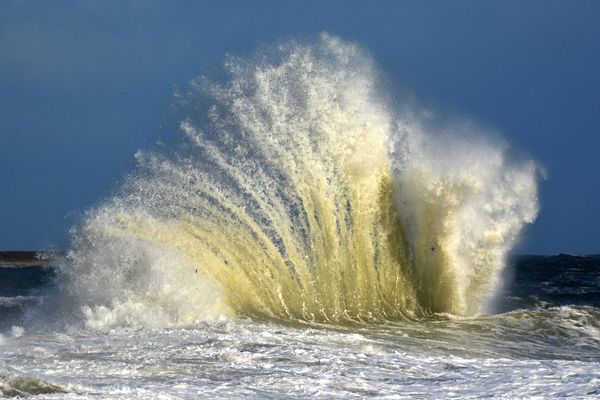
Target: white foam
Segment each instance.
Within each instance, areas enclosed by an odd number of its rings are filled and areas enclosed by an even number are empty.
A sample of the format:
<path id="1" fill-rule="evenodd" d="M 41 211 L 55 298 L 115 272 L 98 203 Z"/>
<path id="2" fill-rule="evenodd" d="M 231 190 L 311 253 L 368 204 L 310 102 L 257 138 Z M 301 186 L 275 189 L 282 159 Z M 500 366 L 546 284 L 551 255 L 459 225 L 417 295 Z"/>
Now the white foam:
<path id="1" fill-rule="evenodd" d="M 435 127 L 418 112 L 392 108 L 385 100 L 373 60 L 356 45 L 326 34 L 315 45 L 281 44 L 271 56 L 231 61 L 226 65 L 232 79 L 222 85 L 202 78 L 192 83 L 188 92 L 177 98 L 189 116 L 180 125 L 184 138 L 172 154 L 137 152 L 139 168 L 117 195 L 89 213 L 83 225 L 74 230 L 74 247 L 66 273 L 72 298 L 81 303 L 89 327 L 124 325 L 155 326 L 187 325 L 224 316 L 247 315 L 327 322 L 394 320 L 437 313 L 475 315 L 481 312 L 494 289 L 507 255 L 524 225 L 533 221 L 537 213 L 536 165 L 531 161 L 512 162 L 507 146 L 470 122 L 454 123 L 444 128 Z"/>

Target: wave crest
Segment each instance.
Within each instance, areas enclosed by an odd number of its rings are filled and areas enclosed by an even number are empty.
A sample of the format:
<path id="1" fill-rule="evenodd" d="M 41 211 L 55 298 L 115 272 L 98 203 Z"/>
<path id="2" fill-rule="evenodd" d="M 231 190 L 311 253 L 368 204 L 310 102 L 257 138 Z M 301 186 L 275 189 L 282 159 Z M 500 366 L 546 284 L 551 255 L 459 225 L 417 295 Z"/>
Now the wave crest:
<path id="1" fill-rule="evenodd" d="M 509 162 L 506 146 L 484 139 L 474 126 L 464 123 L 440 132 L 432 129 L 415 113 L 394 110 L 384 100 L 375 64 L 358 46 L 324 34 L 315 45 L 283 44 L 267 55 L 226 63 L 231 80 L 221 85 L 202 78 L 191 83 L 188 93 L 178 94 L 179 105 L 189 113 L 180 126 L 184 139 L 169 152 L 137 152 L 139 169 L 118 194 L 90 214 L 75 234 L 68 272 L 72 294 L 86 307 L 89 322 L 114 323 L 146 320 L 153 314 L 157 324 L 190 322 L 225 315 L 250 315 L 318 321 L 377 321 L 417 317 L 442 312 L 465 315 L 479 313 L 492 292 L 499 273 L 524 224 L 532 222 L 537 214 L 536 164 Z"/>

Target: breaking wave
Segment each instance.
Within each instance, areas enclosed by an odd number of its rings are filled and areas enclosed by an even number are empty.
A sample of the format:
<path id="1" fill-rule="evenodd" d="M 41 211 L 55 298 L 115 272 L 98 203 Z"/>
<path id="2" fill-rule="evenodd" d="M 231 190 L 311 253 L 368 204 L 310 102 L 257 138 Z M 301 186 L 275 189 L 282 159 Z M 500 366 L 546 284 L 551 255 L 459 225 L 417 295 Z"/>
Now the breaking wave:
<path id="1" fill-rule="evenodd" d="M 186 93 L 177 94 L 177 104 L 187 115 L 180 124 L 182 140 L 164 150 L 137 152 L 138 168 L 115 196 L 87 214 L 85 222 L 73 231 L 73 245 L 64 272 L 69 293 L 84 310 L 89 325 L 137 324 L 148 325 L 190 324 L 223 316 L 247 316 L 340 323 L 348 320 L 373 322 L 422 317 L 436 313 L 472 315 L 482 312 L 495 289 L 506 258 L 525 224 L 533 222 L 537 213 L 537 167 L 533 161 L 513 161 L 507 154 L 508 146 L 467 121 L 436 129 L 424 112 L 389 102 L 372 58 L 356 45 L 324 33 L 315 44 L 286 43 L 247 59 L 230 59 L 226 64 L 229 80 L 219 83 L 202 78 L 192 82 Z"/>

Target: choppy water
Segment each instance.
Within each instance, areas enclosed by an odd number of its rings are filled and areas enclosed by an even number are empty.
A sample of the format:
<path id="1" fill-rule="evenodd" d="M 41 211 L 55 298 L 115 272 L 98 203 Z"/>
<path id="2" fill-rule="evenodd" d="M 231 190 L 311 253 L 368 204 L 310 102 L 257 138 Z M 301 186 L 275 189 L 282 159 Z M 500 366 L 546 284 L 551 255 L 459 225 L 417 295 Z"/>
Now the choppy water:
<path id="1" fill-rule="evenodd" d="M 0 297 L 2 362 L 0 373 L 1 390 L 5 395 L 36 394 L 49 398 L 338 397 L 369 396 L 419 398 L 462 397 L 595 396 L 598 392 L 598 257 L 519 258 L 510 270 L 507 257 L 525 225 L 533 222 L 538 212 L 537 185 L 539 170 L 535 162 L 513 156 L 506 142 L 469 120 L 443 122 L 409 101 L 391 99 L 371 57 L 358 46 L 325 34 L 314 44 L 288 42 L 245 59 L 229 59 L 225 81 L 195 80 L 185 93 L 177 93 L 177 107 L 183 115 L 178 139 L 153 151 L 137 152 L 138 167 L 119 190 L 86 215 L 72 231 L 71 250 L 56 271 L 5 269 Z"/>
<path id="2" fill-rule="evenodd" d="M 3 299 L 13 298 L 0 304 L 3 332 L 0 342 L 0 387 L 5 396 L 20 393 L 42 393 L 39 398 L 229 398 L 250 397 L 273 398 L 360 398 L 369 397 L 414 398 L 491 397 L 518 398 L 562 396 L 594 398 L 600 394 L 600 257 L 551 257 L 528 256 L 517 258 L 509 267 L 513 277 L 496 305 L 506 312 L 473 318 L 439 315 L 420 321 L 402 321 L 380 325 L 324 325 L 232 318 L 209 322 L 201 322 L 185 327 L 155 329 L 123 327 L 84 329 L 76 325 L 59 329 L 44 329 L 27 318 L 27 310 L 44 297 L 43 287 L 51 284 L 54 275 L 44 270 L 0 269 Z M 24 273 L 28 276 L 28 285 L 21 284 Z"/>

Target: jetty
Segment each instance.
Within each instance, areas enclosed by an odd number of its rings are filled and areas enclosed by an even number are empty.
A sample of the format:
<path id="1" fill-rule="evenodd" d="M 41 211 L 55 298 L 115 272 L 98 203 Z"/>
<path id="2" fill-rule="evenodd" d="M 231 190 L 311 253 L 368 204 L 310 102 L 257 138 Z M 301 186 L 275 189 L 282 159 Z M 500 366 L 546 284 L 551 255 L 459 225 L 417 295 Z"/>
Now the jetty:
<path id="1" fill-rule="evenodd" d="M 5 267 L 32 267 L 36 266 L 49 267 L 54 267 L 58 265 L 61 259 L 65 258 L 65 252 L 59 251 L 0 251 L 0 268 Z"/>

